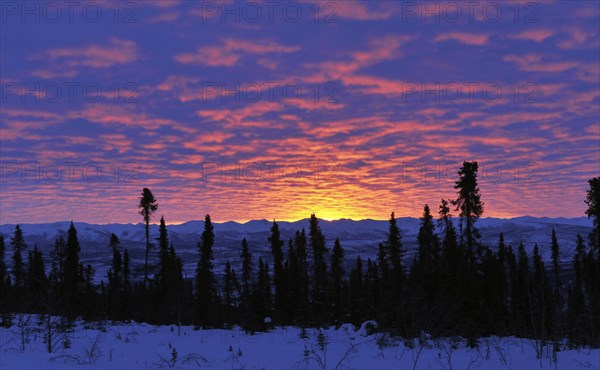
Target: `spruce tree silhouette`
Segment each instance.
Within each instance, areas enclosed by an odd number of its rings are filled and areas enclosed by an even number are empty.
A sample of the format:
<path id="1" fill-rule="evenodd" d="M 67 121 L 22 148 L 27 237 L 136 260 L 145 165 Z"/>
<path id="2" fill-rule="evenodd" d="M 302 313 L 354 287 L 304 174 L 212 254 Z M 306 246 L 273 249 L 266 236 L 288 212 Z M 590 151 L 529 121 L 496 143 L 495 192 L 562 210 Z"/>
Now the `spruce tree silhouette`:
<path id="1" fill-rule="evenodd" d="M 144 287 L 147 288 L 148 284 L 148 259 L 150 246 L 149 233 L 149 224 L 153 214 L 158 209 L 158 205 L 155 198 L 151 191 L 147 188 L 143 188 L 139 202 L 138 207 L 140 209 L 139 214 L 142 215 L 145 225 L 145 230 L 146 246 L 145 253 L 144 276 Z"/>
<path id="2" fill-rule="evenodd" d="M 475 161 L 471 162 L 464 162 L 458 172 L 459 178 L 456 182 L 454 188 L 458 190 L 458 197 L 451 203 L 456 206 L 455 210 L 460 211 L 460 230 L 461 244 L 465 243 L 466 236 L 466 245 L 468 253 L 472 253 L 479 237 L 478 231 L 474 225 L 478 218 L 483 214 L 484 208 L 484 204 L 481 200 L 477 181 L 478 163 Z"/>
<path id="3" fill-rule="evenodd" d="M 600 264 L 600 177 L 596 177 L 588 180 L 589 187 L 585 201 L 589 208 L 585 212 L 588 217 L 593 219 L 593 229 L 589 236 L 590 242 L 590 246 L 593 252 L 596 254 Z"/>

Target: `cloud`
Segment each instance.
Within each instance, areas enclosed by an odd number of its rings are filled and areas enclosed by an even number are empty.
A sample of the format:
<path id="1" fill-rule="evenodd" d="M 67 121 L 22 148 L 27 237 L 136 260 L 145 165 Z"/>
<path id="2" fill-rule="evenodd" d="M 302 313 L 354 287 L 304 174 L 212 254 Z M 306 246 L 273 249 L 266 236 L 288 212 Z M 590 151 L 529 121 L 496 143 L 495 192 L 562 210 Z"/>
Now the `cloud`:
<path id="1" fill-rule="evenodd" d="M 508 36 L 509 38 L 527 40 L 537 42 L 541 42 L 555 34 L 555 31 L 547 29 L 533 29 L 531 30 L 526 30 L 520 33 Z"/>
<path id="2" fill-rule="evenodd" d="M 448 33 L 440 34 L 433 40 L 436 42 L 441 42 L 451 40 L 453 40 L 466 45 L 475 45 L 479 46 L 486 45 L 489 40 L 489 35 L 483 34 L 475 34 L 460 32 L 452 32 Z"/>
<path id="3" fill-rule="evenodd" d="M 194 53 L 184 53 L 176 55 L 175 59 L 178 63 L 185 64 L 213 66 L 235 66 L 244 55 L 254 55 L 277 54 L 293 53 L 300 50 L 300 46 L 286 46 L 273 41 L 267 40 L 252 41 L 228 38 L 224 40 L 223 44 L 218 46 L 199 47 Z"/>
<path id="4" fill-rule="evenodd" d="M 284 108 L 282 104 L 270 102 L 260 102 L 248 104 L 244 107 L 236 109 L 211 109 L 197 111 L 198 116 L 214 122 L 223 122 L 223 127 L 236 129 L 253 127 L 256 128 L 281 128 L 283 124 L 269 120 L 264 117 L 267 114 L 282 111 Z"/>
<path id="5" fill-rule="evenodd" d="M 567 50 L 586 48 L 598 48 L 600 44 L 598 38 L 598 31 L 591 31 L 587 32 L 581 29 L 573 27 L 569 27 L 566 31 L 567 36 L 557 43 L 557 46 L 562 49 Z"/>
<path id="6" fill-rule="evenodd" d="M 71 112 L 67 117 L 71 119 L 84 119 L 90 122 L 106 125 L 117 125 L 127 127 L 142 127 L 148 130 L 155 130 L 162 127 L 167 126 L 179 131 L 187 133 L 195 133 L 196 130 L 188 126 L 182 124 L 172 119 L 159 118 L 147 113 L 134 110 L 135 109 L 123 106 L 117 106 L 105 104 L 95 104 L 86 106 L 81 110 Z"/>
<path id="7" fill-rule="evenodd" d="M 379 38 L 371 39 L 368 43 L 366 49 L 357 51 L 350 52 L 346 59 L 341 61 L 327 61 L 319 63 L 310 63 L 305 66 L 309 68 L 316 68 L 318 72 L 305 78 L 306 81 L 314 83 L 328 81 L 332 79 L 342 79 L 361 69 L 374 65 L 380 62 L 397 59 L 402 56 L 401 47 L 413 39 L 413 37 L 409 36 L 386 35 Z"/>
<path id="8" fill-rule="evenodd" d="M 347 19 L 364 21 L 377 20 L 387 20 L 394 16 L 398 11 L 397 7 L 391 2 L 386 1 L 379 3 L 372 2 L 346 1 L 341 1 L 339 2 L 332 2 L 331 5 L 326 6 L 325 3 L 320 3 L 321 17 L 325 17 L 329 15 L 333 20 L 337 17 Z M 372 5 L 377 3 L 377 6 Z"/>
<path id="9" fill-rule="evenodd" d="M 538 54 L 527 54 L 522 56 L 514 55 L 508 55 L 503 58 L 504 61 L 517 63 L 519 70 L 531 72 L 552 72 L 550 73 L 562 72 L 577 67 L 580 63 L 569 61 L 546 61 L 547 58 Z"/>
<path id="10" fill-rule="evenodd" d="M 135 41 L 121 40 L 116 38 L 112 38 L 107 45 L 94 45 L 78 48 L 62 48 L 45 50 L 34 58 L 39 60 L 48 59 L 54 62 L 59 62 L 64 69 L 65 66 L 72 67 L 108 68 L 121 64 L 133 62 L 139 59 L 139 51 Z"/>

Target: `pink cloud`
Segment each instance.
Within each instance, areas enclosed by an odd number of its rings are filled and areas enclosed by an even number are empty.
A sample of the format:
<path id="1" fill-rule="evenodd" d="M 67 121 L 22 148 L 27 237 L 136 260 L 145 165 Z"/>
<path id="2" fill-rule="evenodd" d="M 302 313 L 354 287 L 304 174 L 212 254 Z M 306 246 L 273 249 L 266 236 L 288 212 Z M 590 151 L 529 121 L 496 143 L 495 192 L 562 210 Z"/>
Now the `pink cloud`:
<path id="1" fill-rule="evenodd" d="M 488 44 L 489 39 L 489 35 L 481 34 L 475 34 L 459 32 L 451 32 L 449 33 L 441 34 L 436 37 L 434 41 L 436 42 L 440 42 L 444 41 L 453 40 L 463 44 L 470 45 L 477 45 L 479 46 Z"/>
<path id="2" fill-rule="evenodd" d="M 107 45 L 92 45 L 81 48 L 64 48 L 47 50 L 41 53 L 36 59 L 49 59 L 60 63 L 62 68 L 66 66 L 73 67 L 107 68 L 116 65 L 128 63 L 135 61 L 139 59 L 139 52 L 135 41 L 121 40 L 113 37 Z"/>
<path id="3" fill-rule="evenodd" d="M 537 42 L 541 42 L 555 34 L 555 32 L 551 30 L 545 29 L 534 29 L 530 30 L 526 30 L 520 33 L 514 35 L 510 35 L 509 38 L 518 39 L 528 40 Z"/>
<path id="4" fill-rule="evenodd" d="M 320 8 L 322 17 L 329 15 L 333 18 L 338 17 L 348 19 L 365 21 L 366 20 L 385 20 L 390 18 L 395 15 L 398 11 L 397 7 L 391 2 L 386 2 L 376 3 L 379 5 L 375 10 L 373 7 L 374 2 L 368 3 L 364 3 L 357 1 L 343 1 L 339 2 L 332 2 L 332 5 L 328 7 L 321 3 Z M 371 5 L 367 8 L 367 4 Z"/>
<path id="5" fill-rule="evenodd" d="M 263 118 L 262 116 L 269 113 L 282 111 L 284 107 L 280 103 L 262 102 L 257 102 L 259 103 L 250 104 L 242 108 L 236 109 L 227 109 L 201 110 L 197 112 L 197 116 L 216 122 L 224 122 L 224 127 L 237 129 L 243 127 L 267 127 L 272 128 L 281 127 L 282 123 L 272 122 Z"/>
<path id="6" fill-rule="evenodd" d="M 594 31 L 586 32 L 578 28 L 571 27 L 566 30 L 567 37 L 557 43 L 557 46 L 562 49 L 569 50 L 573 49 L 590 48 L 598 48 L 600 44 L 598 40 L 598 32 Z"/>
<path id="7" fill-rule="evenodd" d="M 273 41 L 265 40 L 253 41 L 234 39 L 225 39 L 222 45 L 216 46 L 200 47 L 195 52 L 179 54 L 175 56 L 175 60 L 182 64 L 191 64 L 213 66 L 235 66 L 244 54 L 258 55 L 292 53 L 300 50 L 300 46 L 290 46 L 282 45 Z"/>
<path id="8" fill-rule="evenodd" d="M 534 54 L 528 54 L 523 56 L 511 55 L 504 56 L 504 60 L 508 62 L 513 62 L 517 64 L 520 70 L 534 72 L 563 72 L 578 66 L 580 63 L 565 61 L 544 61 L 544 57 L 542 55 Z"/>
<path id="9" fill-rule="evenodd" d="M 103 135 L 99 135 L 102 140 L 103 144 L 102 148 L 106 151 L 115 150 L 120 154 L 123 154 L 131 149 L 133 145 L 133 141 L 123 134 L 107 134 Z"/>
<path id="10" fill-rule="evenodd" d="M 154 130 L 164 126 L 169 126 L 177 130 L 188 133 L 194 133 L 197 131 L 192 128 L 184 125 L 174 120 L 154 117 L 144 112 L 140 112 L 122 107 L 100 104 L 88 106 L 80 111 L 74 111 L 67 116 L 72 119 L 84 119 L 94 123 L 106 125 L 140 126 L 150 130 Z"/>
<path id="11" fill-rule="evenodd" d="M 363 68 L 371 66 L 382 61 L 391 60 L 398 58 L 402 55 L 400 48 L 406 43 L 413 39 L 409 36 L 401 36 L 390 35 L 371 40 L 366 49 L 354 52 L 349 55 L 349 60 L 339 61 L 329 61 L 317 64 L 308 64 L 307 67 L 316 67 L 319 72 L 304 79 L 308 82 L 320 82 L 327 81 L 331 79 L 341 79 Z"/>
<path id="12" fill-rule="evenodd" d="M 181 13 L 177 12 L 165 12 L 151 18 L 149 18 L 148 22 L 151 23 L 172 22 L 173 22 L 179 19 Z"/>
<path id="13" fill-rule="evenodd" d="M 175 7 L 182 3 L 182 0 L 156 0 L 152 1 L 144 2 L 143 5 L 145 5 L 160 8 L 170 8 Z"/>
<path id="14" fill-rule="evenodd" d="M 322 100 L 317 101 L 304 99 L 289 99 L 285 101 L 288 105 L 295 106 L 304 110 L 310 111 L 323 109 L 330 110 L 334 110 L 341 109 L 345 107 L 345 105 L 337 102 Z"/>

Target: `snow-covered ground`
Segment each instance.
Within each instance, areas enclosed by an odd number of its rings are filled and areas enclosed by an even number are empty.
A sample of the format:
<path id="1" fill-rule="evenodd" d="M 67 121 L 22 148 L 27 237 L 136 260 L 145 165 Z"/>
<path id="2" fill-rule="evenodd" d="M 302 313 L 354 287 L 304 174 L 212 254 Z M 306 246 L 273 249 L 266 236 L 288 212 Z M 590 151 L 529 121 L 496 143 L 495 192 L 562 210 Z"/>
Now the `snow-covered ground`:
<path id="1" fill-rule="evenodd" d="M 8 329 L 0 329 L 0 369 L 32 369 L 37 368 L 60 369 L 147 369 L 151 368 L 272 369 L 519 369 L 600 369 L 600 349 L 563 349 L 556 354 L 557 361 L 553 363 L 551 346 L 545 349 L 541 359 L 536 356 L 537 343 L 529 339 L 491 337 L 479 339 L 478 348 L 468 348 L 465 342 L 457 339 L 432 340 L 425 337 L 420 341 L 405 342 L 380 333 L 369 333 L 368 324 L 356 329 L 350 325 L 322 330 L 308 329 L 303 336 L 300 329 L 294 327 L 278 328 L 265 332 L 250 334 L 238 328 L 223 330 L 205 330 L 183 325 L 179 334 L 177 326 L 157 326 L 135 323 L 86 327 L 80 322 L 73 332 L 62 338 L 55 353 L 47 353 L 41 332 L 20 330 L 16 325 Z M 27 327 L 31 329 L 37 326 L 37 317 L 32 317 Z M 69 348 L 63 347 L 64 338 L 70 342 Z"/>

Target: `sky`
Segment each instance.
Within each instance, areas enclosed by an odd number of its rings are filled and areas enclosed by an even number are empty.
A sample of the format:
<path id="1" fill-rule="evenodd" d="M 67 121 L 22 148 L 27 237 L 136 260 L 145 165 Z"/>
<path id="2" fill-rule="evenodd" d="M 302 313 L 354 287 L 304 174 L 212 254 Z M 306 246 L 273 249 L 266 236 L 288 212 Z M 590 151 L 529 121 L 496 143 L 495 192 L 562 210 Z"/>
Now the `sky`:
<path id="1" fill-rule="evenodd" d="M 427 202 L 435 213 L 442 198 L 455 198 L 454 180 L 463 161 L 479 161 L 479 183 L 487 217 L 545 216 L 552 217 L 584 217 L 587 180 L 600 174 L 600 1 L 439 1 L 254 1 L 110 1 L 1 1 L 0 6 L 0 223 L 36 223 L 68 220 L 97 223 L 140 223 L 137 205 L 143 186 L 151 189 L 159 203 L 156 220 L 163 214 L 168 224 L 200 219 L 208 212 L 215 221 L 263 219 L 298 220 L 315 213 L 319 218 L 386 219 L 393 210 L 397 216 L 419 216 Z"/>

